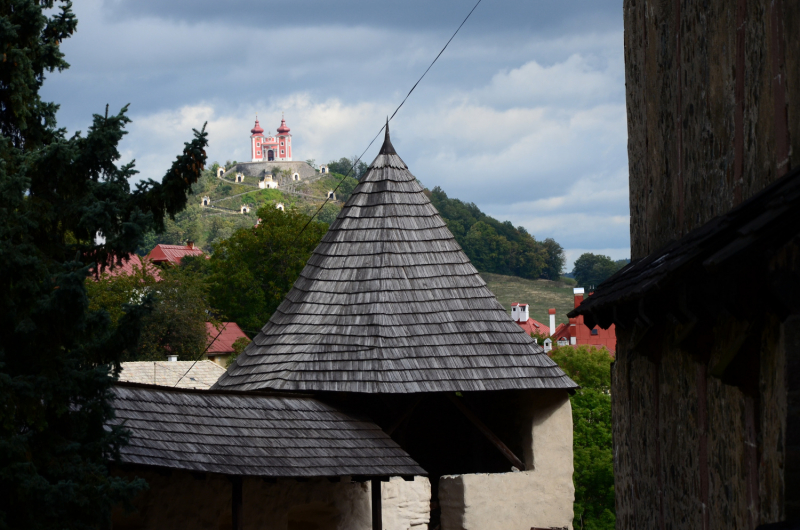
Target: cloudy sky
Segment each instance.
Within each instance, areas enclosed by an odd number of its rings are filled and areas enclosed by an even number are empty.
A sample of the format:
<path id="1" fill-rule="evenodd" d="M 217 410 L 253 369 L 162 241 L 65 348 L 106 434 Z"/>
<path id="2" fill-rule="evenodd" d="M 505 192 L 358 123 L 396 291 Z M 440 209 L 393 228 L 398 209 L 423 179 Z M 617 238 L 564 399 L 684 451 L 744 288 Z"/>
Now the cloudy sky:
<path id="1" fill-rule="evenodd" d="M 143 177 L 159 179 L 195 129 L 208 121 L 210 161 L 249 160 L 249 133 L 256 113 L 264 129 L 275 131 L 283 111 L 292 130 L 295 159 L 314 159 L 319 163 L 361 153 L 474 4 L 474 0 L 290 0 L 74 0 L 79 31 L 62 46 L 71 69 L 50 75 L 43 96 L 61 104 L 58 123 L 72 132 L 86 129 L 93 113 L 101 113 L 108 102 L 112 111 L 130 103 L 130 133 L 123 142 L 123 162 L 134 158 Z M 622 19 L 620 0 L 484 0 L 392 122 L 392 143 L 415 175 L 428 187 L 441 186 L 449 196 L 476 203 L 487 214 L 525 227 L 538 239 L 553 237 L 567 249 L 568 267 L 585 250 L 619 258 L 630 257 Z M 369 163 L 380 148 L 377 141 L 363 158 Z"/>

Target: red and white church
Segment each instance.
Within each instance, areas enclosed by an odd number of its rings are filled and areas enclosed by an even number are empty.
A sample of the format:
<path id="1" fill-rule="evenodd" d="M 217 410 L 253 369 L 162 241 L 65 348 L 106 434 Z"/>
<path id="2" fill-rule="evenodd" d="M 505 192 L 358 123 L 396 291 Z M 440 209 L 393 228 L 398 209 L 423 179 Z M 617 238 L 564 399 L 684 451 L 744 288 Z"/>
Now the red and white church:
<path id="1" fill-rule="evenodd" d="M 264 130 L 260 126 L 256 116 L 255 126 L 251 131 L 251 148 L 252 162 L 277 161 L 292 161 L 292 149 L 290 129 L 286 124 L 284 118 L 282 117 L 280 126 L 277 130 L 277 135 L 264 135 Z"/>

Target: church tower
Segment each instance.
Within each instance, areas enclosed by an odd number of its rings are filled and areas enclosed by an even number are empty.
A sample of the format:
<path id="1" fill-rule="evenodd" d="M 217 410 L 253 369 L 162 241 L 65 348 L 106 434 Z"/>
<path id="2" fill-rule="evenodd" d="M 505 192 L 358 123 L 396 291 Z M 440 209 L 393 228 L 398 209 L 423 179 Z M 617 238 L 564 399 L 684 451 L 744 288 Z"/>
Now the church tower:
<path id="1" fill-rule="evenodd" d="M 277 146 L 278 152 L 277 160 L 288 161 L 292 161 L 292 152 L 290 128 L 286 125 L 285 120 L 282 115 L 281 125 L 277 130 L 278 134 L 277 137 L 279 146 Z"/>
<path id="2" fill-rule="evenodd" d="M 263 136 L 264 131 L 260 126 L 256 116 L 255 126 L 251 131 L 251 154 L 252 162 L 256 162 L 261 161 L 265 158 L 263 152 L 265 141 L 264 134 Z"/>

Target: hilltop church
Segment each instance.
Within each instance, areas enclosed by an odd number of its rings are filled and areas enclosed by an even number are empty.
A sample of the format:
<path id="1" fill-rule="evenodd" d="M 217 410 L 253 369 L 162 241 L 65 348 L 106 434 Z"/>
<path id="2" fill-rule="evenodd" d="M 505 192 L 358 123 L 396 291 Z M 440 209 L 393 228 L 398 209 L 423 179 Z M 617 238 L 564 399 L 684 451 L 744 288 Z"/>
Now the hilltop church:
<path id="1" fill-rule="evenodd" d="M 273 136 L 270 132 L 266 137 L 263 130 L 260 126 L 256 117 L 255 125 L 251 132 L 251 154 L 252 162 L 277 161 L 292 161 L 292 150 L 290 128 L 286 125 L 285 120 L 282 115 L 281 123 L 277 130 L 277 135 Z"/>

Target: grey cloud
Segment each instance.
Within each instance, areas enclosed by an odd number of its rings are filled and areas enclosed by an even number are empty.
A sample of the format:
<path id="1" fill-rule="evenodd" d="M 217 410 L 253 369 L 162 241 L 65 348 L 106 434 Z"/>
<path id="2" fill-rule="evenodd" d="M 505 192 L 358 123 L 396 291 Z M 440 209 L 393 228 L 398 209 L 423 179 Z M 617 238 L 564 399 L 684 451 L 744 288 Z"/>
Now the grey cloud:
<path id="1" fill-rule="evenodd" d="M 117 0 L 104 4 L 106 15 L 115 20 L 150 17 L 193 23 L 204 22 L 223 25 L 231 23 L 259 28 L 334 25 L 349 27 L 365 26 L 406 30 L 437 29 L 454 30 L 474 4 L 475 0 L 406 0 L 402 2 L 386 0 L 303 0 L 281 1 L 229 0 L 222 2 L 214 0 Z M 591 28 L 604 30 L 621 27 L 622 7 L 618 0 L 494 0 L 482 2 L 469 22 L 473 32 L 491 33 L 511 30 L 534 31 L 554 34 Z"/>
<path id="2" fill-rule="evenodd" d="M 136 157 L 145 177 L 158 178 L 191 134 L 191 129 L 209 118 L 211 161 L 247 158 L 247 135 L 257 111 L 265 128 L 276 128 L 282 110 L 286 110 L 299 158 L 316 157 L 318 162 L 360 153 L 439 49 L 472 2 L 347 2 L 339 3 L 302 1 L 289 3 L 108 1 L 86 0 L 76 5 L 80 30 L 63 46 L 72 69 L 49 76 L 43 96 L 62 104 L 58 122 L 71 130 L 87 128 L 93 112 L 102 112 L 106 102 L 113 110 L 130 102 L 134 122 L 123 144 L 125 161 Z M 554 237 L 566 247 L 626 247 L 628 227 L 613 218 L 627 215 L 626 184 L 627 159 L 622 64 L 621 9 L 617 2 L 552 2 L 532 1 L 485 1 L 395 119 L 392 140 L 412 170 L 429 188 L 440 184 L 451 196 L 476 203 L 493 216 L 527 226 L 538 237 Z M 532 200 L 564 197 L 582 178 L 596 189 L 621 190 L 594 204 L 565 203 L 546 211 L 522 211 Z M 252 14 L 254 4 L 272 13 L 268 20 Z M 364 159 L 371 162 L 379 146 L 374 144 Z"/>

